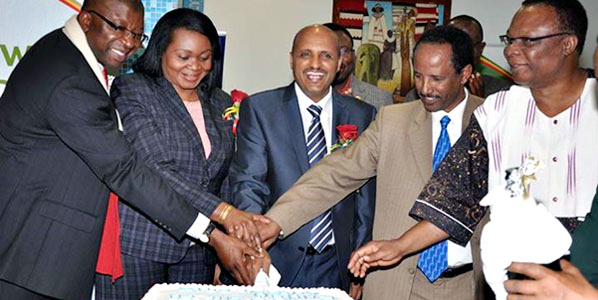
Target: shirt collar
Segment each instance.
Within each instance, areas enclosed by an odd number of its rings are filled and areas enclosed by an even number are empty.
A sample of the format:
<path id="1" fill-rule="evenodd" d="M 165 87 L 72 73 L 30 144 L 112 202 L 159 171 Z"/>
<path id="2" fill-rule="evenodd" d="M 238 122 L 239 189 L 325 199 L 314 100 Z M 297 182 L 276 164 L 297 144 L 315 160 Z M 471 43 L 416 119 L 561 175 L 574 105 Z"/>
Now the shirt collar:
<path id="1" fill-rule="evenodd" d="M 465 96 L 463 100 L 454 108 L 449 112 L 447 113 L 446 111 L 442 110 L 434 112 L 431 113 L 432 117 L 432 121 L 434 125 L 435 124 L 439 122 L 444 116 L 448 116 L 451 120 L 460 120 L 462 119 L 469 96 L 469 91 L 468 93 L 467 88 L 463 87 L 463 88 L 465 92 Z M 453 124 L 456 122 L 452 122 L 448 124 Z"/>
<path id="2" fill-rule="evenodd" d="M 321 99 L 316 103 L 311 99 L 304 93 L 295 81 L 294 86 L 298 101 L 300 110 L 307 109 L 310 105 L 315 104 L 321 107 L 323 111 L 328 111 L 331 106 L 332 92 L 332 87 L 329 87 L 328 93 Z"/>
<path id="3" fill-rule="evenodd" d="M 77 15 L 74 15 L 66 21 L 65 25 L 62 30 L 67 37 L 82 54 L 104 89 L 109 93 L 108 87 L 106 85 L 103 73 L 104 66 L 100 63 L 98 61 L 90 47 L 87 41 L 86 36 L 77 19 Z"/>

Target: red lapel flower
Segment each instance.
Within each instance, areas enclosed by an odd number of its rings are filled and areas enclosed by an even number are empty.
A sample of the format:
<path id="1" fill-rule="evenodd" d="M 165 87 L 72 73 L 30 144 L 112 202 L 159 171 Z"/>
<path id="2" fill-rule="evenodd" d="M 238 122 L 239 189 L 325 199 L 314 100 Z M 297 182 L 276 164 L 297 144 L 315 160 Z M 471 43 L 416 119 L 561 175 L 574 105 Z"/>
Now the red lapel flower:
<path id="1" fill-rule="evenodd" d="M 358 136 L 358 127 L 357 125 L 349 124 L 343 124 L 345 125 L 340 125 L 336 127 L 339 133 L 338 138 L 339 136 L 339 141 L 340 143 L 344 143 L 348 140 L 353 140 L 357 138 Z"/>
<path id="2" fill-rule="evenodd" d="M 336 128 L 339 133 L 338 136 L 338 142 L 331 147 L 331 152 L 339 149 L 343 149 L 348 146 L 351 145 L 358 136 L 358 126 L 351 124 L 344 124 L 342 125 L 338 125 Z"/>
<path id="3" fill-rule="evenodd" d="M 239 90 L 235 89 L 231 91 L 231 98 L 233 105 L 224 110 L 223 116 L 224 120 L 229 120 L 233 119 L 233 130 L 232 128 L 233 135 L 236 135 L 236 130 L 239 117 L 240 105 L 243 100 L 248 96 L 248 94 Z"/>

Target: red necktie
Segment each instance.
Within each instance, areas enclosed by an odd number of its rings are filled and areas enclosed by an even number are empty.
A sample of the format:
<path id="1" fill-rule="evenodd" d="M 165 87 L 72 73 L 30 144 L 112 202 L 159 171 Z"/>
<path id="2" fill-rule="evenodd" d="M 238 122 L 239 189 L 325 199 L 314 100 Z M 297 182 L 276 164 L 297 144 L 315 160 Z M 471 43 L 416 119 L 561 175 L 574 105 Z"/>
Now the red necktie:
<path id="1" fill-rule="evenodd" d="M 96 272 L 102 274 L 112 276 L 112 282 L 123 276 L 123 271 L 121 254 L 120 235 L 120 226 L 118 210 L 118 197 L 115 193 L 110 193 L 104 227 L 99 253 L 96 269 Z M 106 69 L 104 68 L 103 73 L 106 85 L 109 88 L 108 78 Z"/>

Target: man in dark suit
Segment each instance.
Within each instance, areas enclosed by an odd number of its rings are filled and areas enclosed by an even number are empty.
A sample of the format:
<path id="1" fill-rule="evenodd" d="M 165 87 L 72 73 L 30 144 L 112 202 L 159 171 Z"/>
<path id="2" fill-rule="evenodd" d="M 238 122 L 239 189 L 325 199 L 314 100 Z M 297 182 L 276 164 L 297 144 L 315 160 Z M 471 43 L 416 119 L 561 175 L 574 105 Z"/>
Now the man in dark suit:
<path id="1" fill-rule="evenodd" d="M 12 73 L 0 102 L 0 299 L 90 299 L 109 192 L 113 191 L 148 216 L 165 231 L 180 240 L 186 234 L 198 238 L 205 232 L 209 219 L 218 220 L 224 206 L 216 201 L 206 201 L 206 206 L 195 208 L 191 205 L 196 193 L 178 194 L 138 159 L 117 128 L 117 114 L 109 97 L 104 66 L 116 68 L 141 45 L 143 39 L 143 7 L 139 0 L 88 0 L 83 3 L 82 12 L 66 22 L 65 27 L 48 34 L 32 47 Z M 256 251 L 218 231 L 213 231 L 209 242 L 228 259 L 230 265 L 242 265 L 243 253 L 258 255 Z M 227 216 L 231 221 L 243 219 L 244 214 L 234 210 Z"/>
<path id="2" fill-rule="evenodd" d="M 361 133 L 374 118 L 375 108 L 363 102 L 337 93 L 330 87 L 339 68 L 339 42 L 335 33 L 322 25 L 313 25 L 302 29 L 295 37 L 290 55 L 290 62 L 295 82 L 288 86 L 256 94 L 243 101 L 238 127 L 237 150 L 231 168 L 231 186 L 234 204 L 239 208 L 256 213 L 265 213 L 284 192 L 311 166 L 324 156 L 337 140 L 335 127 L 342 124 L 357 125 Z M 375 196 L 371 181 L 327 213 L 303 227 L 287 239 L 276 242 L 269 251 L 273 264 L 281 271 L 281 286 L 305 287 L 324 286 L 349 290 L 349 277 L 346 266 L 351 251 L 371 238 L 371 231 Z M 319 225 L 331 222 L 332 232 L 327 228 L 321 230 Z"/>
<path id="3" fill-rule="evenodd" d="M 415 83 L 420 97 L 419 101 L 383 107 L 369 127 L 352 146 L 345 151 L 333 154 L 303 175 L 292 188 L 279 198 L 266 215 L 273 220 L 271 234 L 262 236 L 276 238 L 282 229 L 283 234 L 291 234 L 304 223 L 332 205 L 373 176 L 377 176 L 376 205 L 372 239 L 386 239 L 400 235 L 416 222 L 407 216 L 417 196 L 452 143 L 456 142 L 467 125 L 474 110 L 484 100 L 468 93 L 464 86 L 472 72 L 473 50 L 471 41 L 463 31 L 444 26 L 427 31 L 416 44 L 414 54 Z M 409 256 L 401 264 L 369 273 L 363 291 L 364 299 L 450 299 L 465 300 L 482 299 L 474 295 L 474 283 L 482 281 L 481 272 L 472 271 L 471 256 L 475 250 L 448 244 L 447 249 L 447 270 L 430 279 L 421 269 L 427 269 L 419 264 L 421 254 Z M 472 240 L 472 248 L 477 241 Z"/>

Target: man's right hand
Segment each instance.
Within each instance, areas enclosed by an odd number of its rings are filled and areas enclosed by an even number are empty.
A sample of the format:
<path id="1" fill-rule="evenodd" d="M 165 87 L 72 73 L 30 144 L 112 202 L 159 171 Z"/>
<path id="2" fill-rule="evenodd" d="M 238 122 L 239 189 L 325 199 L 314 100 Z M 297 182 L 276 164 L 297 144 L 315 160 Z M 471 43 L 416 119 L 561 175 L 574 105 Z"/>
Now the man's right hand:
<path id="1" fill-rule="evenodd" d="M 398 240 L 383 240 L 381 241 L 371 241 L 353 252 L 351 256 L 348 268 L 353 275 L 361 278 L 365 277 L 367 270 L 372 267 L 393 265 L 399 262 L 402 257 L 402 252 Z"/>
<path id="2" fill-rule="evenodd" d="M 281 227 L 277 223 L 270 219 L 262 215 L 256 215 L 253 220 L 256 225 L 257 226 L 262 243 L 262 248 L 267 249 L 274 243 L 279 236 L 281 231 Z"/>
<path id="3" fill-rule="evenodd" d="M 209 244 L 215 249 L 222 264 L 234 277 L 240 284 L 247 285 L 253 285 L 255 274 L 251 274 L 249 270 L 245 267 L 245 262 L 252 257 L 256 258 L 261 256 L 259 252 L 242 241 L 215 229 L 211 234 Z"/>

